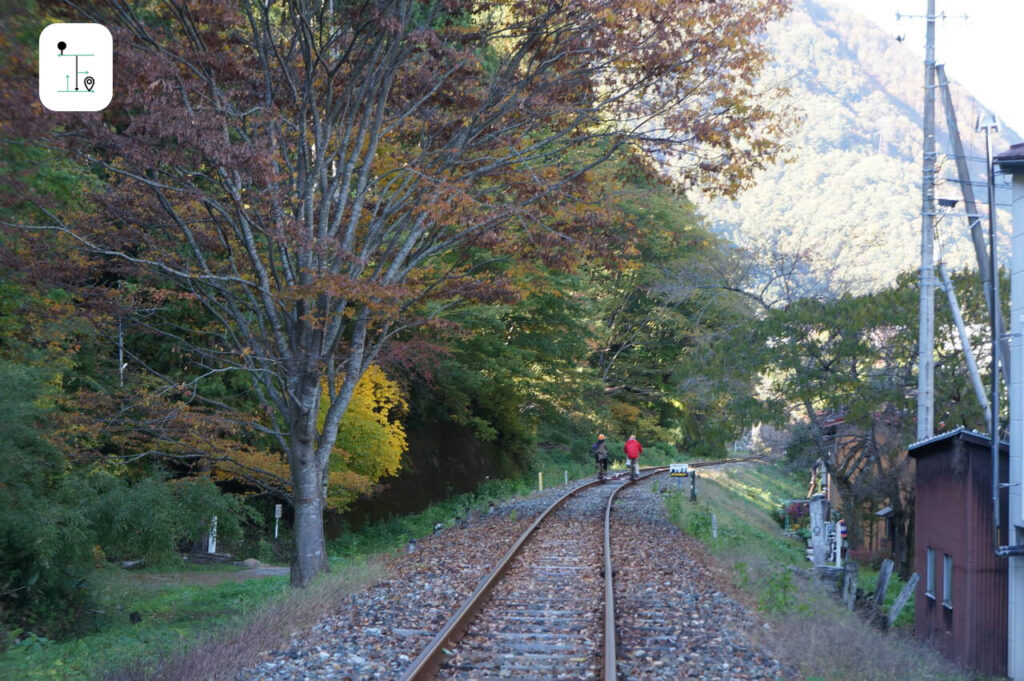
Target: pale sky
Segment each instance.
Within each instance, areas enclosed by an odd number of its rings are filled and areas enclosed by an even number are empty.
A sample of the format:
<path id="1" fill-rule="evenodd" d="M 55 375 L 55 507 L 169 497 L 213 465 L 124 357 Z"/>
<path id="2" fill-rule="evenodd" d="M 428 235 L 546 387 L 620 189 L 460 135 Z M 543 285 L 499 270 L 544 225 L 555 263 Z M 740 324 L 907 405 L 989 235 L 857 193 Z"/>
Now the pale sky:
<path id="1" fill-rule="evenodd" d="M 1024 138 L 1024 59 L 1021 54 L 1024 41 L 1024 0 L 935 0 L 936 14 L 947 16 L 936 20 L 936 62 L 945 65 L 948 76 L 966 86 L 980 102 Z M 866 16 L 894 36 L 901 34 L 905 36 L 904 44 L 922 60 L 921 80 L 923 86 L 923 70 L 926 0 L 833 0 Z M 897 20 L 897 12 L 905 17 Z"/>

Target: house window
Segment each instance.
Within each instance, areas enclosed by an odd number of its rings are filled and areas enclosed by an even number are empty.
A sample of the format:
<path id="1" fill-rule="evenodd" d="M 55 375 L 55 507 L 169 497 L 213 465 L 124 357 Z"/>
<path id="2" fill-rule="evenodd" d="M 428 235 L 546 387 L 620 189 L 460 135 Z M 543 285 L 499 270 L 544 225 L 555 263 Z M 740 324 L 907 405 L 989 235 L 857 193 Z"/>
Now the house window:
<path id="1" fill-rule="evenodd" d="M 952 609 L 953 605 L 952 599 L 953 597 L 953 559 L 949 554 L 943 554 L 943 605 L 948 608 Z"/>
<path id="2" fill-rule="evenodd" d="M 935 599 L 935 550 L 931 547 L 927 547 L 926 560 L 926 589 L 925 593 L 928 598 Z"/>

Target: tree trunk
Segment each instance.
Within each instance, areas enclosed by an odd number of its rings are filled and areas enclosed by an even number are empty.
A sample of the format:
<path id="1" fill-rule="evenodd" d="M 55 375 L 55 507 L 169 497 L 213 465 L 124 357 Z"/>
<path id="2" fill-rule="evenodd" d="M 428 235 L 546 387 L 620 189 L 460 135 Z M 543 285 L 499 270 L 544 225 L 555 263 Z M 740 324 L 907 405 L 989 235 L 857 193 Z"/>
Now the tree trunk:
<path id="1" fill-rule="evenodd" d="M 911 510 L 904 513 L 904 517 L 898 525 L 902 534 L 901 543 L 900 568 L 900 574 L 902 578 L 907 579 L 914 570 L 915 565 L 914 556 L 915 547 L 914 544 L 914 518 L 913 511 Z"/>
<path id="2" fill-rule="evenodd" d="M 323 508 L 320 484 L 321 476 L 311 439 L 303 440 L 293 436 L 292 441 L 291 461 L 294 513 L 294 554 L 290 574 L 292 586 L 303 587 L 316 575 L 329 570 L 323 526 Z"/>
<path id="3" fill-rule="evenodd" d="M 914 565 L 913 542 L 913 497 L 906 498 L 901 494 L 900 485 L 896 484 L 896 490 L 891 497 L 893 506 L 896 511 L 893 524 L 893 558 L 896 564 L 898 572 L 903 579 L 907 579 L 913 571 Z"/>
<path id="4" fill-rule="evenodd" d="M 847 529 L 847 539 L 849 547 L 855 549 L 863 546 L 864 530 L 859 499 L 846 480 L 833 474 L 833 481 L 840 499 L 844 521 Z"/>

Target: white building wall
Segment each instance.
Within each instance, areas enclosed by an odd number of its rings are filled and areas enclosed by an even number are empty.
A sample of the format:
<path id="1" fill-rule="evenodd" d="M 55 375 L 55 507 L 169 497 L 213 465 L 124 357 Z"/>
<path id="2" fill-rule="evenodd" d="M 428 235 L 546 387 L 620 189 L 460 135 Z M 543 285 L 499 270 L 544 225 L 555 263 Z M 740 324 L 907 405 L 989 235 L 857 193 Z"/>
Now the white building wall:
<path id="1" fill-rule="evenodd" d="M 1024 479 L 1024 174 L 1014 174 L 1013 179 L 1012 219 L 1013 227 L 1011 265 L 1011 373 L 1009 389 L 1010 443 L 1009 518 L 1004 521 L 1010 529 L 1009 544 L 1024 544 L 1024 495 L 1021 490 Z M 1008 651 L 1008 676 L 1015 681 L 1024 681 L 1024 557 L 1009 558 Z"/>
<path id="2" fill-rule="evenodd" d="M 1009 561 L 1008 646 L 1008 676 L 1015 681 L 1024 681 L 1024 557 L 1010 557 Z M 1017 541 L 1024 539 L 1024 531 L 1017 527 Z"/>

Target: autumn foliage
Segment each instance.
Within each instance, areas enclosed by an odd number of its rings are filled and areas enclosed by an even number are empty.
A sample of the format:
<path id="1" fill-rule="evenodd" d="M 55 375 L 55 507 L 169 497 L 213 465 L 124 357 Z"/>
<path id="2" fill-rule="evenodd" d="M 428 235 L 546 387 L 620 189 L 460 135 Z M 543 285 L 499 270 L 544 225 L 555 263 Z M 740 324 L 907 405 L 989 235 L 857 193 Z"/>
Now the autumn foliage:
<path id="1" fill-rule="evenodd" d="M 11 115 L 1 132 L 7 146 L 37 140 L 88 176 L 80 202 L 66 203 L 26 179 L 12 179 L 24 227 L 61 234 L 101 276 L 80 280 L 85 288 L 110 289 L 126 278 L 153 292 L 170 292 L 196 311 L 182 316 L 182 306 L 139 307 L 123 297 L 105 296 L 120 309 L 108 311 L 146 333 L 162 334 L 178 345 L 179 377 L 154 371 L 167 383 L 183 383 L 196 418 L 226 420 L 222 431 L 253 445 L 239 454 L 253 470 L 265 450 L 286 459 L 296 518 L 296 584 L 327 568 L 320 516 L 330 497 L 330 477 L 377 476 L 394 468 L 337 455 L 344 419 L 364 374 L 394 338 L 428 323 L 454 304 L 514 299 L 515 293 L 489 261 L 535 257 L 551 267 L 571 268 L 599 248 L 617 217 L 593 175 L 606 162 L 627 152 L 657 157 L 681 187 L 731 195 L 773 158 L 784 118 L 761 101 L 754 81 L 768 56 L 756 39 L 762 28 L 786 9 L 783 0 L 566 0 L 483 0 L 253 3 L 219 0 L 139 5 L 118 0 L 70 9 L 64 20 L 95 21 L 111 27 L 118 52 L 114 102 L 101 114 L 56 114 L 43 111 L 32 93 L 36 74 L 20 59 L 6 65 L 4 98 Z M 263 472 L 283 480 L 284 469 L 266 463 Z M 198 438 L 195 447 L 221 447 L 221 441 Z M 217 393 L 228 382 L 236 396 Z"/>
<path id="2" fill-rule="evenodd" d="M 407 405 L 400 386 L 388 377 L 378 365 L 371 365 L 357 384 L 350 403 L 340 425 L 334 454 L 330 462 L 327 499 L 328 506 L 334 509 L 343 509 L 355 494 L 368 492 L 373 483 L 398 471 L 402 455 L 407 449 L 405 430 L 401 420 Z"/>

